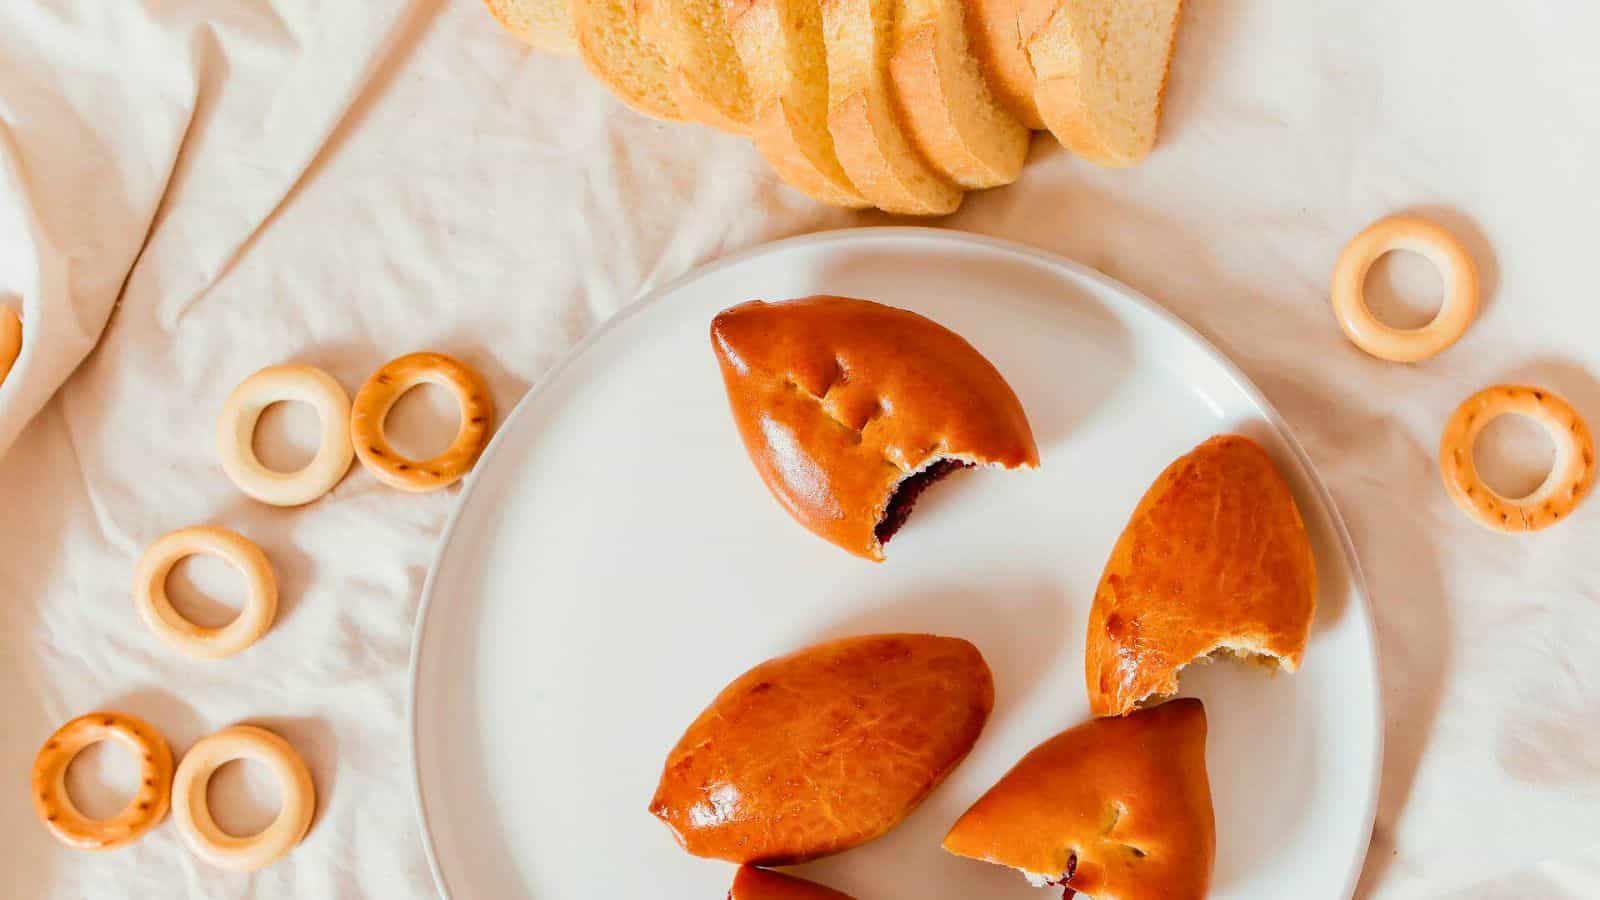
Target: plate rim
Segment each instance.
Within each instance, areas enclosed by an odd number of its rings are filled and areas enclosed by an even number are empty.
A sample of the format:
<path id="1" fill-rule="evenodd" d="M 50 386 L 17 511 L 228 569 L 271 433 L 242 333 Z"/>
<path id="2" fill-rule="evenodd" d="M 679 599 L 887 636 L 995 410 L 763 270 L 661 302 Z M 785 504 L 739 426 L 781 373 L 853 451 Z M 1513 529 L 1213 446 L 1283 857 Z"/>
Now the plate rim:
<path id="1" fill-rule="evenodd" d="M 1376 621 L 1364 573 L 1345 521 L 1321 476 L 1285 418 L 1238 365 L 1192 325 L 1140 291 L 1092 267 L 1056 253 L 1016 241 L 976 233 L 926 226 L 863 226 L 812 232 L 759 244 L 702 264 L 644 293 L 621 308 L 571 348 L 525 392 L 498 427 L 467 477 L 433 549 L 413 626 L 406 681 L 406 734 L 412 799 L 422 845 L 435 888 L 443 899 L 453 897 L 438 857 L 421 780 L 417 711 L 420 657 L 440 565 L 477 486 L 478 476 L 527 407 L 595 345 L 645 308 L 686 285 L 722 269 L 767 256 L 861 239 L 907 239 L 976 247 L 1020 257 L 1093 281 L 1150 313 L 1194 344 L 1260 409 L 1292 453 L 1326 512 L 1350 573 L 1350 581 L 1363 616 L 1372 672 L 1372 743 L 1367 752 L 1373 775 L 1361 819 L 1366 839 L 1347 872 L 1342 896 L 1353 897 L 1369 852 L 1383 774 L 1384 715 L 1381 670 Z"/>

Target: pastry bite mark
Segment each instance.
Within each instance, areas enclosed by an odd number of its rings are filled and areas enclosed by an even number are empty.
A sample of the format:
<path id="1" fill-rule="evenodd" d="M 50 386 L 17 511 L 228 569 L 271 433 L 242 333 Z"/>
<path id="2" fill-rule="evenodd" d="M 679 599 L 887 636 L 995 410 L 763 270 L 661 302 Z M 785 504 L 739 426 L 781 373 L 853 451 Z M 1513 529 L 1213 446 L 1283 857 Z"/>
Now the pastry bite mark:
<path id="1" fill-rule="evenodd" d="M 1114 548 L 1096 592 L 1089 617 L 1085 669 L 1091 709 L 1096 715 L 1120 715 L 1151 699 L 1176 693 L 1181 669 L 1195 661 L 1230 654 L 1293 673 L 1300 665 L 1316 608 L 1316 570 L 1309 539 L 1288 486 L 1265 451 L 1247 437 L 1227 435 L 1212 438 L 1170 465 L 1143 496 Z"/>
<path id="2" fill-rule="evenodd" d="M 888 634 L 837 639 L 762 663 L 731 682 L 693 722 L 669 754 L 649 810 L 669 828 L 681 846 L 692 855 L 754 865 L 790 865 L 843 851 L 880 837 L 911 813 L 969 753 L 991 713 L 994 698 L 991 672 L 976 647 L 961 639 L 919 634 Z"/>
<path id="3" fill-rule="evenodd" d="M 922 493 L 929 487 L 957 470 L 970 467 L 974 464 L 957 459 L 945 457 L 936 459 L 933 463 L 903 479 L 896 485 L 874 530 L 875 536 L 881 545 L 887 544 L 892 537 L 904 524 Z"/>
<path id="4" fill-rule="evenodd" d="M 851 896 L 808 880 L 743 864 L 736 872 L 732 886 L 727 896 L 729 900 L 855 900 Z"/>
<path id="5" fill-rule="evenodd" d="M 805 528 L 857 555 L 881 562 L 884 542 L 904 524 L 916 497 L 932 482 L 964 467 L 1032 468 L 1038 465 L 1037 447 L 1020 402 L 995 367 L 960 336 L 915 313 L 864 300 L 821 296 L 771 303 L 756 300 L 727 309 L 714 318 L 710 331 L 735 421 L 757 471 L 777 501 Z"/>
<path id="6" fill-rule="evenodd" d="M 1067 898 L 1078 894 L 1111 900 L 1198 900 L 1206 895 L 1214 862 L 1214 818 L 1205 761 L 1206 716 L 1201 702 L 1192 698 L 1173 701 L 1121 717 L 1095 719 L 1054 736 L 1028 753 L 956 822 L 942 844 L 949 853 L 1018 869 L 1036 887 L 1064 887 Z"/>

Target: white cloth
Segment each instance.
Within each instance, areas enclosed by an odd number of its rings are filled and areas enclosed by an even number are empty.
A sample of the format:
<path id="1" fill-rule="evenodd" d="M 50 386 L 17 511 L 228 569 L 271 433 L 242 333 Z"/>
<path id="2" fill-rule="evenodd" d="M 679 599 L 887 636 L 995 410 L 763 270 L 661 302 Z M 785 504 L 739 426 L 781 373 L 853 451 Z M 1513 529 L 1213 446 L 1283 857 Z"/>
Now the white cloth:
<path id="1" fill-rule="evenodd" d="M 0 302 L 23 309 L 26 347 L 0 402 L 0 562 L 0 842 L 8 896 L 426 896 L 433 892 L 411 807 L 404 712 L 407 660 L 421 580 L 455 492 L 402 496 L 357 470 L 323 501 L 290 511 L 249 502 L 224 477 L 213 456 L 215 417 L 228 390 L 258 367 L 293 359 L 324 366 L 352 392 L 383 360 L 420 347 L 456 353 L 483 369 L 503 410 L 593 326 L 638 294 L 728 251 L 815 228 L 884 222 L 884 216 L 826 210 L 784 189 L 745 142 L 698 127 L 652 123 L 614 104 L 571 59 L 533 54 L 507 38 L 473 0 L 243 0 L 233 3 L 12 0 L 0 6 Z M 1433 459 L 1441 425 L 1461 398 L 1493 381 L 1532 381 L 1563 393 L 1600 427 L 1600 314 L 1593 274 L 1600 138 L 1600 7 L 1557 0 L 1372 4 L 1205 0 L 1185 10 L 1160 144 L 1148 162 L 1127 172 L 1090 168 L 1042 137 L 1019 185 L 970 197 L 947 225 L 1021 240 L 1094 264 L 1164 303 L 1230 352 L 1285 413 L 1336 495 L 1362 556 L 1380 625 L 1387 739 L 1381 806 L 1361 893 L 1376 896 L 1600 897 L 1600 555 L 1600 502 L 1549 532 L 1521 539 L 1483 532 L 1452 509 Z M 308 839 L 283 862 L 253 875 L 217 873 L 184 850 L 170 822 L 130 849 L 89 855 L 60 848 L 36 821 L 21 785 L 38 745 L 66 718 L 101 707 L 145 716 L 181 751 L 203 735 L 242 719 L 274 726 L 308 757 L 321 797 Z M 1464 341 L 1418 367 L 1380 363 L 1349 346 L 1330 317 L 1325 288 L 1340 245 L 1373 219 L 1400 210 L 1425 211 L 1462 234 L 1483 269 L 1488 303 Z M 279 569 L 283 600 L 277 625 L 258 646 L 224 662 L 189 661 L 164 648 L 138 624 L 127 594 L 137 555 L 164 531 L 201 522 L 230 526 L 260 543 Z M 271 783 L 251 772 L 214 790 L 222 815 L 263 824 Z M 292 413 L 267 422 L 268 446 L 314 433 Z M 109 752 L 77 768 L 74 785 L 120 774 Z M 450 418 L 421 404 L 409 413 L 418 429 Z M 225 593 L 230 579 L 195 565 L 195 581 Z"/>

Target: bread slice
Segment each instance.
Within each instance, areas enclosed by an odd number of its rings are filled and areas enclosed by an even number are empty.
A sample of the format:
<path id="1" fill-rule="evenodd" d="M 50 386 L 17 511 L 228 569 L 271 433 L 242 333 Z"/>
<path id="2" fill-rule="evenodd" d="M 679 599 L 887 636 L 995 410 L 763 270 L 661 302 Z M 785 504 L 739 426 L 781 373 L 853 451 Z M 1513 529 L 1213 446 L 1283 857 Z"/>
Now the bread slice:
<path id="1" fill-rule="evenodd" d="M 1035 83 L 1034 72 L 1020 34 L 1019 20 L 1024 0 L 965 0 L 969 39 L 974 53 L 994 95 L 1020 123 L 1032 130 L 1042 130 L 1045 126 L 1033 98 Z"/>
<path id="2" fill-rule="evenodd" d="M 821 9 L 818 0 L 727 0 L 728 26 L 751 90 L 752 112 L 749 135 L 760 153 L 793 188 L 817 200 L 836 206 L 859 208 L 871 205 L 853 185 L 838 160 L 827 124 L 828 92 Z"/>
<path id="3" fill-rule="evenodd" d="M 680 121 L 685 118 L 671 93 L 672 69 L 660 52 L 646 42 L 638 32 L 633 9 L 633 0 L 569 0 L 579 53 L 589 71 L 621 101 L 637 111 L 660 119 Z"/>
<path id="4" fill-rule="evenodd" d="M 953 212 L 960 206 L 963 191 L 932 168 L 917 151 L 903 125 L 890 85 L 889 69 L 895 36 L 894 23 L 896 0 L 821 0 L 829 92 L 828 124 L 840 162 L 857 189 L 875 205 L 894 214 L 941 215 Z"/>
<path id="5" fill-rule="evenodd" d="M 692 119 L 734 134 L 747 134 L 752 112 L 748 83 L 732 41 L 722 0 L 634 0 L 640 31 L 673 68 L 668 88 L 679 109 Z"/>
<path id="6" fill-rule="evenodd" d="M 1024 38 L 1036 77 L 1034 97 L 1045 123 L 1065 147 L 1087 160 L 1106 166 L 1130 166 L 1146 156 L 1154 144 L 1182 0 L 1029 0 L 1030 4 L 1052 5 L 1048 15 L 1036 16 L 1040 25 Z M 1023 22 L 1035 18 L 1024 12 Z"/>
<path id="7" fill-rule="evenodd" d="M 990 91 L 977 61 L 970 51 L 962 0 L 896 0 L 896 43 L 890 66 L 896 99 L 914 143 L 936 170 L 964 189 L 982 189 L 1011 183 L 1019 176 L 1030 142 L 1030 132 L 999 104 Z"/>
<path id="8" fill-rule="evenodd" d="M 537 49 L 558 54 L 577 54 L 577 48 L 567 0 L 484 0 L 487 8 L 497 21 L 514 36 Z"/>

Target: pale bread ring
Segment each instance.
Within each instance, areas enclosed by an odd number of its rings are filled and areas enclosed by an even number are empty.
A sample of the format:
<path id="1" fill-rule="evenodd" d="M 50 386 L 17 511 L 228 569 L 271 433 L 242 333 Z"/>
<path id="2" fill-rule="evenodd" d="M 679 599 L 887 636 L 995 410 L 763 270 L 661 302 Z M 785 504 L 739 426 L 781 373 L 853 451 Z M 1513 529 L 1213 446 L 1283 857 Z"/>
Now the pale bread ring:
<path id="1" fill-rule="evenodd" d="M 280 506 L 297 506 L 316 500 L 334 487 L 349 470 L 353 457 L 348 428 L 350 402 L 343 388 L 330 375 L 315 367 L 291 364 L 264 368 L 240 384 L 228 398 L 218 424 L 218 445 L 221 464 L 228 477 L 246 494 L 263 503 Z M 298 472 L 282 473 L 267 468 L 257 458 L 252 447 L 253 434 L 260 417 L 268 406 L 283 401 L 300 401 L 313 407 L 319 415 L 321 434 L 318 450 L 310 463 Z"/>
<path id="2" fill-rule="evenodd" d="M 469 471 L 485 447 L 494 415 L 494 402 L 481 375 L 463 363 L 443 354 L 419 351 L 388 362 L 365 383 L 354 399 L 350 424 L 350 437 L 360 462 L 386 485 L 410 492 L 426 492 L 450 486 Z M 400 456 L 387 441 L 383 423 L 396 401 L 407 391 L 424 382 L 439 385 L 451 391 L 459 406 L 461 422 L 459 431 L 449 447 L 439 455 L 423 462 Z"/>
<path id="3" fill-rule="evenodd" d="M 32 798 L 35 811 L 53 835 L 67 846 L 84 850 L 107 850 L 131 843 L 160 822 L 166 816 L 173 773 L 173 757 L 163 737 L 150 725 L 135 717 L 113 712 L 94 712 L 74 719 L 59 728 L 45 743 L 35 758 L 31 778 Z M 86 747 L 104 740 L 114 740 L 131 750 L 139 761 L 140 785 L 127 806 L 112 819 L 92 820 L 76 810 L 65 786 L 65 775 L 72 760 Z"/>
<path id="4" fill-rule="evenodd" d="M 22 337 L 22 325 L 18 314 L 9 307 L 0 306 L 0 386 L 4 383 L 21 351 Z"/>
<path id="5" fill-rule="evenodd" d="M 1382 219 L 1356 236 L 1342 251 L 1332 274 L 1331 299 L 1334 312 L 1345 335 L 1365 352 L 1382 359 L 1400 362 L 1416 362 L 1432 357 L 1457 342 L 1475 317 L 1479 300 L 1479 285 L 1476 267 L 1466 250 L 1454 236 L 1434 222 L 1415 216 L 1403 215 Z M 1365 280 L 1376 259 L 1393 250 L 1409 250 L 1425 257 L 1436 266 L 1444 283 L 1444 297 L 1438 312 L 1430 323 L 1416 329 L 1395 329 L 1375 319 L 1365 301 Z"/>
<path id="6" fill-rule="evenodd" d="M 248 871 L 261 868 L 284 856 L 300 842 L 310 826 L 315 806 L 315 788 L 305 762 L 283 738 L 261 727 L 237 724 L 203 739 L 188 750 L 178 767 L 172 787 L 173 813 L 181 834 L 193 852 L 210 864 L 227 870 Z M 215 823 L 208 805 L 206 790 L 210 778 L 219 767 L 233 760 L 249 758 L 270 767 L 278 782 L 283 803 L 277 816 L 267 828 L 257 834 L 241 837 L 227 834 Z"/>
<path id="7" fill-rule="evenodd" d="M 1541 530 L 1566 517 L 1591 489 L 1596 473 L 1594 445 L 1586 423 L 1566 400 L 1545 389 L 1519 385 L 1499 385 L 1479 391 L 1460 405 L 1447 423 L 1440 444 L 1439 463 L 1445 487 L 1457 506 L 1477 523 L 1496 531 L 1521 532 Z M 1499 495 L 1482 481 L 1476 470 L 1472 449 L 1485 424 L 1506 413 L 1521 414 L 1545 428 L 1556 448 L 1554 465 L 1542 484 L 1526 497 L 1514 499 Z"/>
<path id="8" fill-rule="evenodd" d="M 165 643 L 189 655 L 202 658 L 221 658 L 238 652 L 253 644 L 268 630 L 274 618 L 277 604 L 277 583 L 268 558 L 255 544 L 233 532 L 215 527 L 203 526 L 182 529 L 165 535 L 149 547 L 137 565 L 132 596 L 142 621 Z M 234 620 L 218 628 L 202 628 L 182 616 L 172 605 L 164 584 L 176 562 L 193 554 L 208 554 L 225 560 L 242 574 L 247 583 L 247 597 L 243 608 Z"/>

